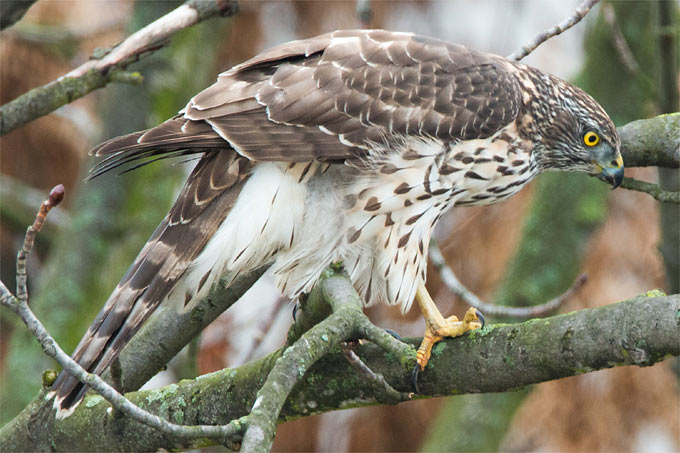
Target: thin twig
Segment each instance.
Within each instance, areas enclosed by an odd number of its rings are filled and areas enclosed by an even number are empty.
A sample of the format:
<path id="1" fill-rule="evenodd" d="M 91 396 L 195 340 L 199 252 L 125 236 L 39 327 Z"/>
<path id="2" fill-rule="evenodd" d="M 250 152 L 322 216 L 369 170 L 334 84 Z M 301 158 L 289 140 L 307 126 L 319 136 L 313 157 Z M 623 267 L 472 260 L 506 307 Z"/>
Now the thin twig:
<path id="1" fill-rule="evenodd" d="M 484 302 L 477 296 L 460 282 L 446 262 L 438 245 L 435 241 L 431 241 L 429 247 L 429 257 L 432 264 L 439 272 L 442 281 L 450 291 L 461 298 L 467 304 L 479 310 L 486 315 L 498 317 L 508 317 L 521 319 L 525 319 L 543 316 L 557 309 L 567 300 L 580 290 L 587 280 L 586 274 L 580 275 L 566 292 L 551 300 L 542 304 L 526 307 L 514 307 L 497 305 Z"/>
<path id="2" fill-rule="evenodd" d="M 36 210 L 41 204 L 44 199 L 44 190 L 40 190 L 27 184 L 19 179 L 2 173 L 2 181 L 0 185 L 0 199 L 2 202 L 0 205 L 0 215 L 5 223 L 10 221 L 17 225 L 25 225 L 31 222 L 35 215 Z M 70 224 L 71 221 L 70 216 L 63 208 L 57 207 L 51 211 L 47 223 L 53 227 L 62 228 Z"/>
<path id="3" fill-rule="evenodd" d="M 517 51 L 513 52 L 508 58 L 513 59 L 518 61 L 523 59 L 537 48 L 541 44 L 551 38 L 562 33 L 572 27 L 583 19 L 593 6 L 599 2 L 599 0 L 584 0 L 576 9 L 572 15 L 558 24 L 537 35 L 531 40 Z"/>
<path id="4" fill-rule="evenodd" d="M 40 231 L 50 210 L 61 202 L 64 196 L 64 186 L 60 184 L 52 189 L 47 200 L 42 202 L 33 224 L 27 228 L 23 244 L 17 255 L 16 272 L 16 287 L 17 297 L 22 303 L 27 303 L 28 298 L 26 265 L 28 256 L 33 248 L 36 234 Z"/>
<path id="5" fill-rule="evenodd" d="M 680 192 L 676 192 L 666 191 L 662 189 L 656 184 L 643 181 L 628 177 L 625 176 L 620 187 L 630 190 L 647 193 L 657 200 L 662 202 L 680 204 Z"/>
<path id="6" fill-rule="evenodd" d="M 362 376 L 372 383 L 378 392 L 376 398 L 379 402 L 389 404 L 396 404 L 400 402 L 411 400 L 410 394 L 400 392 L 395 389 L 387 382 L 382 374 L 376 373 L 368 367 L 354 351 L 351 344 L 347 342 L 343 342 L 340 346 L 350 365 Z M 381 399 L 379 395 L 384 396 Z"/>
<path id="7" fill-rule="evenodd" d="M 182 5 L 136 32 L 112 49 L 101 58 L 89 60 L 60 78 L 41 87 L 35 88 L 0 107 L 0 135 L 5 134 L 23 125 L 114 81 L 136 82 L 141 79 L 134 74 L 116 74 L 116 71 L 124 70 L 128 65 L 145 57 L 164 46 L 175 33 L 215 15 L 230 16 L 237 11 L 238 2 L 234 0 L 188 0 Z"/>
<path id="8" fill-rule="evenodd" d="M 33 225 L 28 228 L 22 248 L 18 254 L 17 265 L 17 296 L 13 295 L 2 281 L 0 281 L 0 302 L 18 315 L 38 341 L 46 355 L 54 359 L 66 370 L 84 384 L 89 385 L 117 409 L 139 422 L 159 430 L 165 434 L 184 439 L 210 438 L 217 439 L 224 443 L 231 437 L 243 431 L 246 421 L 245 417 L 232 421 L 225 426 L 203 425 L 187 426 L 174 424 L 136 406 L 98 376 L 87 372 L 64 352 L 33 313 L 27 303 L 26 278 L 26 260 L 32 249 L 36 234 L 42 227 L 48 212 L 64 198 L 64 186 L 58 185 L 51 191 L 48 199 L 42 203 Z"/>
<path id="9" fill-rule="evenodd" d="M 610 28 L 612 40 L 612 43 L 618 55 L 620 60 L 624 67 L 630 74 L 635 76 L 639 75 L 641 71 L 640 66 L 634 56 L 619 26 L 613 6 L 609 3 L 605 2 L 602 6 L 602 11 L 604 20 Z"/>

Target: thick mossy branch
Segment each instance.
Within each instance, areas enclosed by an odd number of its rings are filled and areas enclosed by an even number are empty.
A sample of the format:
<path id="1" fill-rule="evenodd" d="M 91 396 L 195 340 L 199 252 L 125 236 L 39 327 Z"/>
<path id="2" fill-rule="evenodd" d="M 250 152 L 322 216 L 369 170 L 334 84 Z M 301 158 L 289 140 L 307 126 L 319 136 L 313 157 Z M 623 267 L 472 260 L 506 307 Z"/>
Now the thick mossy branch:
<path id="1" fill-rule="evenodd" d="M 117 381 L 121 383 L 120 391 L 125 392 L 137 390 L 162 369 L 178 353 L 207 326 L 232 305 L 262 276 L 269 266 L 263 266 L 231 282 L 230 276 L 225 276 L 213 285 L 209 294 L 198 304 L 185 313 L 178 312 L 175 307 L 161 307 L 158 311 L 131 340 L 122 352 L 119 358 L 121 376 Z M 110 371 L 103 374 L 106 381 L 111 382 Z"/>
<path id="2" fill-rule="evenodd" d="M 658 116 L 653 118 L 633 121 L 617 129 L 621 139 L 621 146 L 624 163 L 627 167 L 654 166 L 673 168 L 680 168 L 680 113 L 677 112 Z"/>
<path id="3" fill-rule="evenodd" d="M 420 377 L 421 397 L 484 392 L 502 392 L 535 383 L 622 365 L 648 366 L 680 353 L 680 295 L 641 297 L 620 303 L 512 325 L 494 325 L 460 338 L 444 340 L 435 347 L 431 361 Z M 18 417 L 0 431 L 0 451 L 23 449 L 150 451 L 160 448 L 179 449 L 194 446 L 166 438 L 154 430 L 106 411 L 110 406 L 99 396 L 94 395 L 87 398 L 70 418 L 55 422 L 50 408 L 38 398 Z M 256 394 L 282 352 L 278 351 L 260 360 L 234 369 L 224 370 L 157 390 L 132 393 L 128 395 L 133 402 L 172 421 L 185 424 L 223 424 L 247 414 L 255 401 Z M 281 411 L 279 421 L 337 409 L 377 404 L 373 384 L 363 380 L 338 350 L 319 360 L 293 389 Z M 365 344 L 358 349 L 358 355 L 374 371 L 381 374 L 397 391 L 410 391 L 409 373 L 394 355 L 373 344 Z"/>

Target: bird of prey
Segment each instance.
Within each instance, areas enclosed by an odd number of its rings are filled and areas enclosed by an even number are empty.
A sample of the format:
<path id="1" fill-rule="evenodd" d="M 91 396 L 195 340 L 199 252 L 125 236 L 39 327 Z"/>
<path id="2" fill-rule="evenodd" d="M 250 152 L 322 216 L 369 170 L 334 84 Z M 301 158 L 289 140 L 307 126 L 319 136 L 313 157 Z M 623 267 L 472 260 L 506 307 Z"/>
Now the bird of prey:
<path id="1" fill-rule="evenodd" d="M 512 60 L 414 34 L 375 30 L 345 30 L 280 45 L 220 74 L 216 83 L 194 96 L 179 114 L 153 128 L 112 139 L 94 148 L 93 154 L 105 157 L 92 172 L 93 177 L 121 166 L 181 155 L 196 155 L 200 157 L 178 198 L 107 301 L 72 356 L 89 372 L 101 374 L 162 301 L 187 306 L 205 295 L 213 282 L 225 273 L 234 276 L 273 262 L 273 274 L 280 292 L 292 298 L 310 290 L 328 263 L 341 260 L 366 306 L 382 301 L 408 311 L 415 298 L 426 319 L 425 339 L 418 353 L 418 365 L 424 369 L 432 344 L 445 336 L 458 336 L 481 325 L 477 312 L 470 308 L 462 320 L 442 317 L 425 289 L 427 248 L 435 223 L 452 206 L 490 204 L 510 197 L 540 172 L 554 170 L 580 171 L 598 175 L 616 187 L 624 175 L 617 130 L 601 106 L 585 92 L 554 76 Z M 79 403 L 88 388 L 63 371 L 52 388 L 59 415 L 66 416 Z"/>

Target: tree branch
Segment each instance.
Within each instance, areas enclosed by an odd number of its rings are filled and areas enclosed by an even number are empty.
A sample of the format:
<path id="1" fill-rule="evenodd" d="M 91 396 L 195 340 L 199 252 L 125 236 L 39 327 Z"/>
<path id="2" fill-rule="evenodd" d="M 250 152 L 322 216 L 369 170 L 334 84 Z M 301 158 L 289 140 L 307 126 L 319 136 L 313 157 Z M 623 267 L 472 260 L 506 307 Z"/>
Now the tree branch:
<path id="1" fill-rule="evenodd" d="M 524 307 L 519 307 L 494 304 L 482 301 L 478 296 L 464 286 L 458 279 L 453 271 L 446 262 L 437 243 L 434 240 L 430 242 L 428 256 L 433 266 L 439 273 L 441 279 L 449 291 L 461 298 L 467 304 L 479 310 L 486 315 L 496 317 L 506 317 L 524 319 L 543 316 L 554 311 L 577 292 L 585 283 L 587 279 L 585 273 L 578 277 L 574 283 L 567 291 L 556 297 L 548 301 L 541 304 Z"/>
<path id="2" fill-rule="evenodd" d="M 363 303 L 353 286 L 346 272 L 337 263 L 332 265 L 323 273 L 310 297 L 304 302 L 300 316 L 300 323 L 304 325 L 313 325 L 288 347 L 276 361 L 259 391 L 248 417 L 247 427 L 243 440 L 242 452 L 270 451 L 276 430 L 276 423 L 282 408 L 294 386 L 300 383 L 313 365 L 347 341 L 362 336 L 373 341 L 398 360 L 404 370 L 412 369 L 416 362 L 416 349 L 397 340 L 372 324 L 363 312 Z M 320 322 L 315 322 L 316 316 L 326 313 L 329 308 L 331 313 Z"/>
<path id="3" fill-rule="evenodd" d="M 572 15 L 558 24 L 537 35 L 518 50 L 509 55 L 508 58 L 513 59 L 518 61 L 523 59 L 537 48 L 541 44 L 551 38 L 562 33 L 575 25 L 583 19 L 593 6 L 599 2 L 599 0 L 584 0 L 576 9 Z"/>
<path id="4" fill-rule="evenodd" d="M 454 394 L 507 391 L 531 384 L 621 365 L 648 366 L 680 353 L 680 319 L 676 316 L 680 306 L 680 295 L 664 296 L 652 294 L 616 304 L 513 325 L 494 325 L 460 338 L 445 340 L 436 346 L 431 361 L 420 380 L 421 398 Z M 25 449 L 135 450 L 178 449 L 196 446 L 197 442 L 173 441 L 136 422 L 111 414 L 108 405 L 100 396 L 89 396 L 70 418 L 56 422 L 39 398 L 0 432 L 0 449 L 10 451 L 20 446 Z M 160 389 L 127 394 L 133 403 L 166 419 L 189 424 L 225 424 L 249 413 L 260 383 L 265 379 L 282 353 L 278 351 L 269 356 L 236 369 L 228 369 Z M 340 352 L 333 352 L 311 368 L 291 393 L 279 417 L 279 421 L 344 408 L 378 404 L 373 383 L 361 378 Z M 358 355 L 374 372 L 382 374 L 397 391 L 408 392 L 410 375 L 395 356 L 372 344 L 364 344 L 358 350 Z M 40 430 L 30 428 L 40 422 Z"/>
<path id="5" fill-rule="evenodd" d="M 209 324 L 238 300 L 261 276 L 269 266 L 263 266 L 231 282 L 230 276 L 225 276 L 213 285 L 209 294 L 188 312 L 180 313 L 173 307 L 160 307 L 154 315 L 130 341 L 119 357 L 121 372 L 120 380 L 122 393 L 137 390 L 157 373 L 178 353 Z M 106 381 L 111 382 L 110 370 L 102 375 Z"/>
<path id="6" fill-rule="evenodd" d="M 238 433 L 242 429 L 240 421 L 231 421 L 227 424 L 218 426 L 206 425 L 185 426 L 169 422 L 158 416 L 142 409 L 132 403 L 97 375 L 88 373 L 61 349 L 42 324 L 31 311 L 21 291 L 17 291 L 17 297 L 13 296 L 2 282 L 0 282 L 0 298 L 3 304 L 19 315 L 31 332 L 37 339 L 46 355 L 56 360 L 68 371 L 82 382 L 92 387 L 118 410 L 132 419 L 147 426 L 154 428 L 165 434 L 176 438 L 189 440 L 205 438 L 213 438 L 222 441 Z M 25 282 L 23 284 L 25 290 Z"/>
<path id="7" fill-rule="evenodd" d="M 676 112 L 657 116 L 649 119 L 636 120 L 617 128 L 621 141 L 621 150 L 625 165 L 629 167 L 654 166 L 673 168 L 680 168 L 680 113 Z"/>
<path id="8" fill-rule="evenodd" d="M 133 73 L 121 73 L 131 64 L 145 57 L 164 46 L 168 39 L 177 32 L 215 15 L 230 16 L 238 10 L 238 0 L 187 0 L 184 4 L 133 34 L 100 58 L 92 59 L 58 79 L 24 94 L 0 107 L 0 135 L 3 135 L 23 125 L 114 81 L 130 83 L 137 83 L 141 78 Z"/>
<path id="9" fill-rule="evenodd" d="M 680 204 L 680 192 L 676 192 L 666 191 L 660 188 L 659 185 L 627 177 L 625 177 L 622 182 L 621 187 L 627 189 L 647 193 L 657 200 L 662 202 Z"/>

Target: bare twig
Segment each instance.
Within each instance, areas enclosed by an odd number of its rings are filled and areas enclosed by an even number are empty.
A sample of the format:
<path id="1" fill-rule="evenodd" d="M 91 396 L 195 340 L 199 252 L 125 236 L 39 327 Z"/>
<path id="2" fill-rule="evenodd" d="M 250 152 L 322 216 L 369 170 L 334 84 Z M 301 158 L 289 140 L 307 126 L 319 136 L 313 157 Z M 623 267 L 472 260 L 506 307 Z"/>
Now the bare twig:
<path id="1" fill-rule="evenodd" d="M 537 35 L 520 49 L 507 57 L 519 61 L 531 53 L 541 44 L 551 38 L 562 33 L 572 27 L 583 19 L 593 6 L 599 2 L 599 0 L 584 0 L 576 9 L 572 15 L 558 24 Z"/>
<path id="2" fill-rule="evenodd" d="M 372 383 L 377 391 L 376 399 L 382 403 L 391 404 L 397 404 L 397 403 L 410 400 L 412 394 L 397 391 L 386 381 L 383 375 L 376 373 L 368 367 L 354 351 L 352 347 L 347 341 L 340 345 L 350 365 L 362 376 Z M 382 394 L 382 398 L 378 397 Z"/>
<path id="3" fill-rule="evenodd" d="M 28 227 L 22 246 L 17 255 L 16 272 L 16 287 L 17 297 L 22 303 L 26 303 L 28 298 L 26 281 L 27 282 L 26 264 L 28 256 L 33 248 L 36 234 L 40 231 L 50 210 L 61 202 L 64 196 L 64 186 L 60 184 L 54 187 L 51 191 L 47 200 L 42 203 L 39 209 L 33 224 Z"/>
<path id="4" fill-rule="evenodd" d="M 680 192 L 676 192 L 666 191 L 662 189 L 656 184 L 643 181 L 628 177 L 625 177 L 621 185 L 622 188 L 647 193 L 657 200 L 662 202 L 680 204 Z"/>
<path id="5" fill-rule="evenodd" d="M 635 76 L 639 75 L 641 71 L 640 67 L 627 42 L 619 26 L 614 9 L 611 4 L 605 2 L 602 6 L 602 11 L 604 20 L 610 28 L 613 45 L 618 55 L 620 60 L 624 67 L 630 74 Z"/>
<path id="6" fill-rule="evenodd" d="M 187 0 L 184 4 L 162 17 L 134 33 L 99 59 L 92 59 L 58 79 L 28 92 L 0 107 L 0 135 L 5 134 L 25 124 L 114 81 L 135 82 L 140 79 L 136 76 L 125 76 L 115 75 L 117 71 L 124 70 L 128 65 L 137 61 L 164 46 L 175 33 L 215 15 L 230 16 L 237 11 L 238 0 Z"/>
<path id="7" fill-rule="evenodd" d="M 10 220 L 14 224 L 23 226 L 31 222 L 37 209 L 44 199 L 44 192 L 33 187 L 18 179 L 6 174 L 2 174 L 2 182 L 0 185 L 0 198 L 2 202 L 0 205 L 0 214 L 3 218 L 3 222 Z M 56 226 L 62 228 L 69 224 L 71 220 L 69 214 L 62 207 L 57 207 L 51 211 L 47 221 L 49 225 Z"/>
<path id="8" fill-rule="evenodd" d="M 34 222 L 27 230 L 22 248 L 17 256 L 17 296 L 13 295 L 2 281 L 0 281 L 0 302 L 18 315 L 38 341 L 46 355 L 54 359 L 66 370 L 83 383 L 93 388 L 115 408 L 138 422 L 157 429 L 165 434 L 185 439 L 212 438 L 223 442 L 242 431 L 245 423 L 245 417 L 220 426 L 206 425 L 184 426 L 169 422 L 136 406 L 98 376 L 87 372 L 61 349 L 29 307 L 27 301 L 28 297 L 26 289 L 26 260 L 32 249 L 36 233 L 40 231 L 50 210 L 62 201 L 64 194 L 64 186 L 58 185 L 51 191 L 48 199 L 42 203 Z"/>
<path id="9" fill-rule="evenodd" d="M 567 300 L 580 290 L 585 283 L 587 278 L 585 274 L 580 275 L 566 292 L 551 300 L 542 304 L 528 307 L 514 307 L 497 305 L 484 302 L 477 296 L 460 282 L 446 262 L 438 245 L 435 241 L 430 241 L 429 254 L 430 261 L 435 268 L 439 271 L 442 281 L 450 291 L 461 298 L 464 302 L 473 307 L 478 309 L 486 315 L 498 317 L 508 317 L 521 319 L 525 319 L 543 316 L 557 309 Z"/>

